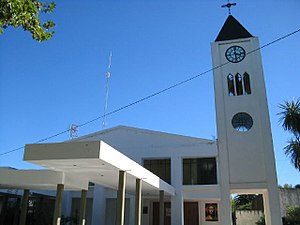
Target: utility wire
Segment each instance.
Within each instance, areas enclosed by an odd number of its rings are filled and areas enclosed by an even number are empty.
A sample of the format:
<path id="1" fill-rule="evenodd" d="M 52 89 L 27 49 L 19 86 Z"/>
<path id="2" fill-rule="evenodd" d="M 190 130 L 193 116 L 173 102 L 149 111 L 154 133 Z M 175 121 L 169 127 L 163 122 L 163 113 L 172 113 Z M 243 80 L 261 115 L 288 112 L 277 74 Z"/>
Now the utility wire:
<path id="1" fill-rule="evenodd" d="M 228 61 L 224 63 L 198 74 L 180 82 L 174 84 L 166 88 L 149 95 L 129 104 L 126 105 L 100 116 L 81 124 L 77 127 L 82 127 L 94 122 L 107 116 L 114 114 L 132 106 L 156 96 L 168 91 L 179 86 L 189 82 L 197 78 L 215 70 L 224 66 L 230 63 L 229 61 Z M 276 39 L 264 45 L 249 52 L 247 52 L 247 56 L 259 50 L 278 42 L 291 36 L 299 32 L 300 30 L 300 29 L 294 31 Z M 55 134 L 39 140 L 35 142 L 35 144 L 43 142 L 48 140 L 66 133 L 70 131 L 70 129 L 66 129 L 68 130 L 65 130 Z M 1 156 L 20 150 L 24 148 L 24 146 L 5 152 L 1 153 L 0 156 Z"/>

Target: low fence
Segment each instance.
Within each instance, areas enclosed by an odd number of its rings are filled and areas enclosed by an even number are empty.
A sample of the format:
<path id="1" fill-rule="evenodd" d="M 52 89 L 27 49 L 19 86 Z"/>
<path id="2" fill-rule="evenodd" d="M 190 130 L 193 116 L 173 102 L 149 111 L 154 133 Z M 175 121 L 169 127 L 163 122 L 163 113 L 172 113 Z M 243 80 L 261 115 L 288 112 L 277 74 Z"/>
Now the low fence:
<path id="1" fill-rule="evenodd" d="M 256 225 L 256 222 L 264 215 L 262 211 L 260 210 L 237 210 L 235 214 L 236 218 L 236 225 Z"/>

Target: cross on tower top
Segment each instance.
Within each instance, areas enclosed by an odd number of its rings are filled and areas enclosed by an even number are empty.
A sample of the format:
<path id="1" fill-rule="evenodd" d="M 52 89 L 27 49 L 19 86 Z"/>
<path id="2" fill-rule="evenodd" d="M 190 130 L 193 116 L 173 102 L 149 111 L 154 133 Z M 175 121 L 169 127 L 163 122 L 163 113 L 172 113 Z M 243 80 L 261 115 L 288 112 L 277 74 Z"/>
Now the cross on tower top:
<path id="1" fill-rule="evenodd" d="M 227 4 L 220 6 L 223 8 L 227 7 L 228 9 L 229 15 L 231 15 L 231 8 L 232 6 L 236 6 L 236 3 L 230 3 L 229 0 L 226 0 L 229 2 Z"/>

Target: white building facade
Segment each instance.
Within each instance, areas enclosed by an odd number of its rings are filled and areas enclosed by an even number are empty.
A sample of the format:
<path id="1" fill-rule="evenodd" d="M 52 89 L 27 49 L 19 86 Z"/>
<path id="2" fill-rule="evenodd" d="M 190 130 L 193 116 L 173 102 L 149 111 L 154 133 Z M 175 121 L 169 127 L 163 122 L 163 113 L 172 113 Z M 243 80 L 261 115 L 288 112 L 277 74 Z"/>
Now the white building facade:
<path id="1" fill-rule="evenodd" d="M 217 212 L 220 200 L 220 175 L 217 170 L 218 166 L 218 156 L 216 144 L 214 141 L 171 134 L 129 127 L 120 126 L 80 138 L 75 141 L 90 141 L 101 140 L 107 143 L 122 153 L 150 170 L 171 184 L 175 189 L 175 196 L 165 197 L 165 224 L 196 224 L 212 224 L 220 224 L 220 219 Z M 115 207 L 116 191 L 96 184 L 92 189 L 90 194 L 93 198 L 92 217 L 86 222 L 93 224 L 115 224 Z M 147 194 L 143 195 L 142 212 L 142 224 L 147 225 L 158 224 L 158 191 L 157 195 Z M 134 213 L 135 197 L 133 193 L 127 193 L 125 219 L 125 224 L 134 224 Z M 214 206 L 216 211 L 215 218 L 209 219 L 205 219 L 205 209 L 210 205 Z M 70 204 L 71 199 L 67 198 Z M 71 209 L 69 205 L 69 213 Z"/>

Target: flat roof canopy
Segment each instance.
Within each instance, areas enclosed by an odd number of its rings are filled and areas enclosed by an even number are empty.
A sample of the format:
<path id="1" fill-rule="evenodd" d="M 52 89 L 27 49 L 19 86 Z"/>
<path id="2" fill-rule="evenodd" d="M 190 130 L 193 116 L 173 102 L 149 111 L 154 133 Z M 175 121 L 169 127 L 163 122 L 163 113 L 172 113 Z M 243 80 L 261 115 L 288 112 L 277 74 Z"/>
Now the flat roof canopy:
<path id="1" fill-rule="evenodd" d="M 107 144 L 102 141 L 89 141 L 87 142 L 68 142 L 44 144 L 30 144 L 25 146 L 24 160 L 53 170 L 63 171 L 69 174 L 76 175 L 77 179 L 85 178 L 92 182 L 114 189 L 118 190 L 118 181 L 119 171 L 127 171 L 126 182 L 126 192 L 134 192 L 137 178 L 143 180 L 142 190 L 142 194 L 158 195 L 159 190 L 163 190 L 166 195 L 175 195 L 175 189 L 170 185 L 148 170 Z"/>
<path id="2" fill-rule="evenodd" d="M 0 168 L 0 188 L 5 189 L 19 189 L 42 190 L 56 190 L 58 184 L 64 184 L 64 189 L 76 191 L 85 189 L 86 191 L 88 188 L 88 179 L 83 179 L 79 180 L 74 176 L 70 174 L 65 174 L 64 172 L 47 170 L 21 170 L 4 168 Z"/>

